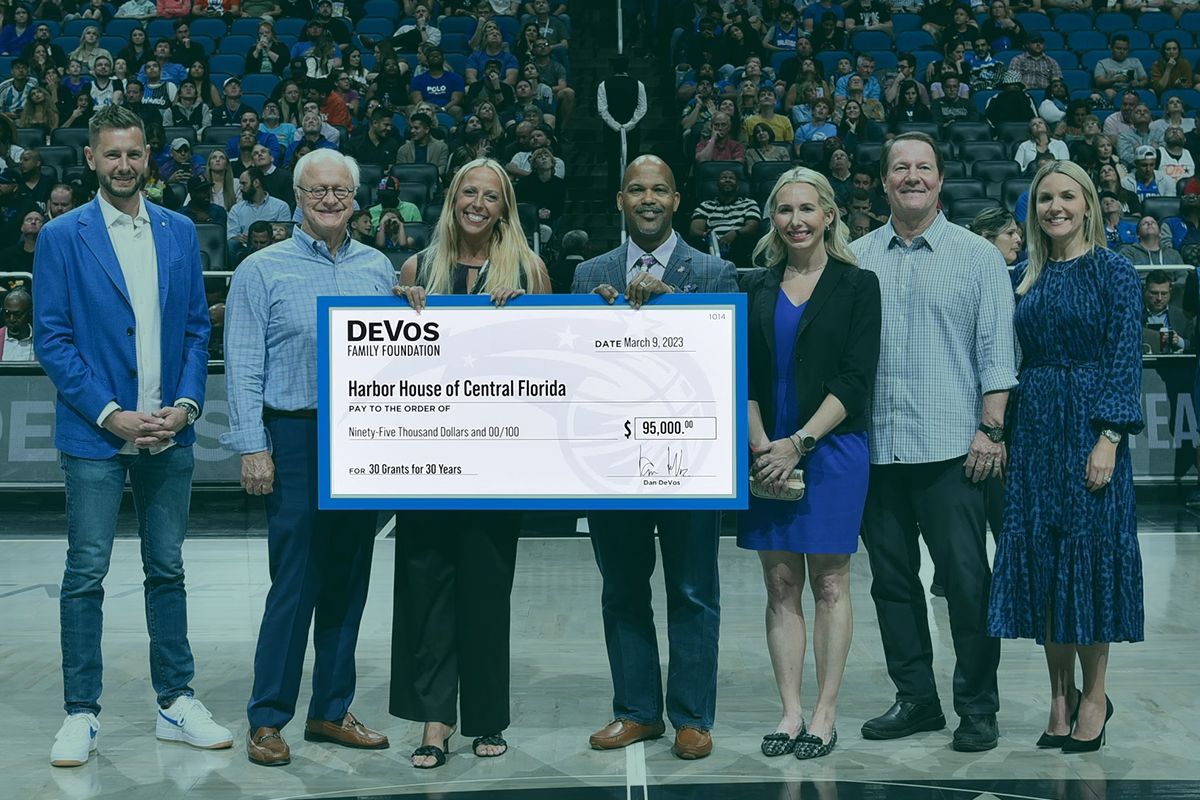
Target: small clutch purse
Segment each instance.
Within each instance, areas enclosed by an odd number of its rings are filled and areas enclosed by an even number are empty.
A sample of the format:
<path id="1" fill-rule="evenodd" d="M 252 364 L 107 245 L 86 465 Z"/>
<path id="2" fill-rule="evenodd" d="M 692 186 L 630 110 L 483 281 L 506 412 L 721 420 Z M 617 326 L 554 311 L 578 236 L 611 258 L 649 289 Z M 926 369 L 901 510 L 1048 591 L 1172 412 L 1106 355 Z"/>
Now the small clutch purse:
<path id="1" fill-rule="evenodd" d="M 795 502 L 804 496 L 806 487 L 802 469 L 797 468 L 792 470 L 784 489 L 778 494 L 757 480 L 752 473 L 750 477 L 750 491 L 756 497 L 769 500 L 790 501 Z"/>

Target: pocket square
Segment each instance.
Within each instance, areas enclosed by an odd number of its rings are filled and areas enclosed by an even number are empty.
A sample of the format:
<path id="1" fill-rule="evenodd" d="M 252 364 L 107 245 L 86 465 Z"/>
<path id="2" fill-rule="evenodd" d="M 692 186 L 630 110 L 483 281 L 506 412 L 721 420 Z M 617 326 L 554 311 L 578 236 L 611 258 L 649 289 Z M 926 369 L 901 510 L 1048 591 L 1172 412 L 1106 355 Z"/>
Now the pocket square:
<path id="1" fill-rule="evenodd" d="M 680 291 L 683 293 L 695 293 L 699 290 L 697 284 L 691 283 L 692 284 L 687 284 L 680 287 Z"/>

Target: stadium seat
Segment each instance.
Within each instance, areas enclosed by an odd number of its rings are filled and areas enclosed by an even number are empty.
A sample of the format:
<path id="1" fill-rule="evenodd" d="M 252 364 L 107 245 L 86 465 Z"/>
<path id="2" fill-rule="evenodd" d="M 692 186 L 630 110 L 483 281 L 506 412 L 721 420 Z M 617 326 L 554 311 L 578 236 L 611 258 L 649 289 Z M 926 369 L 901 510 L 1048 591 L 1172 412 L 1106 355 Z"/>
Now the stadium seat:
<path id="1" fill-rule="evenodd" d="M 767 181 L 773 185 L 778 179 L 780 175 L 792 168 L 794 165 L 786 161 L 764 161 L 756 163 L 752 168 L 751 173 L 751 178 L 752 182 L 756 183 Z"/>
<path id="2" fill-rule="evenodd" d="M 825 141 L 808 141 L 800 144 L 797 148 L 796 159 L 800 164 L 822 171 L 825 169 L 820 162 L 822 161 L 825 147 Z"/>
<path id="3" fill-rule="evenodd" d="M 85 128 L 58 128 L 50 132 L 50 141 L 51 145 L 65 147 L 80 150 L 88 144 L 88 130 Z"/>
<path id="4" fill-rule="evenodd" d="M 359 184 L 364 186 L 369 185 L 377 186 L 383 178 L 383 165 L 366 162 L 359 162 L 360 174 Z"/>
<path id="5" fill-rule="evenodd" d="M 969 198 L 981 198 L 986 197 L 986 187 L 981 180 L 974 178 L 948 178 L 943 181 L 941 193 L 941 199 L 945 202 L 953 203 L 958 200 Z"/>
<path id="6" fill-rule="evenodd" d="M 967 177 L 966 165 L 962 161 L 956 160 L 947 160 L 943 162 L 943 178 L 963 178 Z"/>
<path id="7" fill-rule="evenodd" d="M 852 32 L 849 43 L 850 50 L 859 53 L 871 53 L 891 50 L 893 45 L 892 37 L 882 31 L 872 31 L 863 30 Z"/>
<path id="8" fill-rule="evenodd" d="M 1130 41 L 1130 47 L 1133 51 L 1145 49 L 1153 47 L 1150 35 L 1143 31 L 1136 30 L 1131 30 L 1125 31 Z M 1148 68 L 1153 62 L 1149 62 L 1144 65 Z"/>
<path id="9" fill-rule="evenodd" d="M 1098 62 L 1106 58 L 1110 57 L 1111 53 L 1107 48 L 1100 50 L 1091 50 L 1080 54 L 1080 61 L 1082 69 L 1090 76 L 1093 75 L 1096 66 Z"/>
<path id="10" fill-rule="evenodd" d="M 519 31 L 520 23 L 516 17 L 505 15 L 493 15 L 490 19 L 495 22 L 500 29 L 504 41 L 509 44 L 513 44 Z"/>
<path id="11" fill-rule="evenodd" d="M 469 54 L 470 50 L 469 37 L 462 34 L 443 34 L 441 43 L 440 45 L 444 53 Z"/>
<path id="12" fill-rule="evenodd" d="M 879 164 L 882 153 L 883 143 L 867 142 L 858 142 L 854 156 L 856 163 L 862 163 Z"/>
<path id="13" fill-rule="evenodd" d="M 394 135 L 402 141 L 407 140 L 408 131 L 409 127 L 407 118 L 403 114 L 397 113 L 392 116 Z"/>
<path id="14" fill-rule="evenodd" d="M 363 35 L 377 39 L 390 39 L 396 29 L 396 25 L 392 20 L 381 18 L 367 17 L 359 21 L 355 27 L 355 33 L 359 35 Z"/>
<path id="15" fill-rule="evenodd" d="M 205 129 L 201 137 L 201 142 L 208 144 L 216 144 L 225 145 L 229 139 L 239 136 L 240 131 L 240 127 L 236 125 L 230 125 L 228 126 L 211 126 Z"/>
<path id="16" fill-rule="evenodd" d="M 279 77 L 272 74 L 251 74 L 242 77 L 242 88 L 244 93 L 251 94 L 271 95 L 274 90 L 280 81 Z"/>
<path id="17" fill-rule="evenodd" d="M 916 74 L 921 76 L 925 75 L 930 65 L 940 59 L 940 54 L 935 51 L 929 50 L 920 50 L 912 53 L 916 61 Z"/>
<path id="18" fill-rule="evenodd" d="M 46 138 L 45 133 L 42 128 L 17 128 L 16 133 L 15 144 L 23 148 L 40 148 L 46 145 Z"/>
<path id="19" fill-rule="evenodd" d="M 1190 11 L 1182 15 L 1178 21 L 1177 27 L 1182 31 L 1200 31 L 1200 11 Z M 1158 16 L 1156 15 L 1142 15 L 1145 16 Z"/>
<path id="20" fill-rule="evenodd" d="M 424 187 L 425 195 L 420 201 L 413 201 L 416 205 L 420 206 L 432 199 L 437 192 L 441 180 L 436 166 L 431 164 L 395 164 L 390 168 L 389 175 L 396 177 L 404 184 L 420 185 Z"/>
<path id="21" fill-rule="evenodd" d="M 218 224 L 202 223 L 195 226 L 201 251 L 208 254 L 210 265 L 213 270 L 224 270 L 226 263 L 226 257 L 227 243 L 225 226 Z"/>
<path id="22" fill-rule="evenodd" d="M 194 146 L 197 142 L 198 138 L 196 130 L 190 125 L 172 126 L 165 128 L 165 141 L 171 142 L 176 138 L 185 138 Z"/>
<path id="23" fill-rule="evenodd" d="M 949 203 L 952 214 L 956 218 L 972 219 L 983 210 L 1000 207 L 1000 201 L 991 197 L 975 197 L 971 198 L 960 198 Z"/>
<path id="24" fill-rule="evenodd" d="M 923 133 L 936 140 L 939 138 L 939 131 L 936 123 L 928 122 L 909 122 L 898 125 L 898 131 L 901 133 Z"/>
<path id="25" fill-rule="evenodd" d="M 1063 80 L 1069 91 L 1080 90 L 1091 90 L 1092 74 L 1080 69 L 1064 69 L 1062 74 Z M 1078 63 L 1077 57 L 1075 62 Z"/>
<path id="26" fill-rule="evenodd" d="M 442 208 L 442 203 L 427 203 L 422 208 L 422 219 L 428 225 L 435 227 L 440 216 Z"/>
<path id="27" fill-rule="evenodd" d="M 201 17 L 190 21 L 190 33 L 193 38 L 197 36 L 205 36 L 217 41 L 225 36 L 229 31 L 224 21 L 219 19 Z M 251 19 L 255 26 L 250 35 L 257 35 L 257 26 L 262 21 L 258 19 Z M 110 28 L 106 28 L 106 32 L 111 32 Z"/>
<path id="28" fill-rule="evenodd" d="M 1002 185 L 1001 198 L 1004 206 L 1010 211 L 1015 210 L 1016 203 L 1022 193 L 1029 189 L 1031 179 L 1024 177 L 1006 179 Z"/>
<path id="29" fill-rule="evenodd" d="M 107 50 L 115 56 L 122 49 L 128 44 L 128 40 L 122 37 L 107 35 L 102 35 L 98 43 L 100 47 Z M 67 50 L 68 54 L 73 48 Z"/>
<path id="30" fill-rule="evenodd" d="M 893 25 L 893 32 L 897 35 L 907 32 L 921 29 L 921 20 L 919 14 L 907 13 L 898 13 L 893 15 L 892 19 Z"/>
<path id="31" fill-rule="evenodd" d="M 1172 28 L 1155 32 L 1152 36 L 1152 41 L 1151 46 L 1156 49 L 1160 49 L 1167 41 L 1174 39 L 1180 43 L 1181 48 L 1186 48 L 1190 45 L 1188 33 L 1175 28 Z M 1148 69 L 1153 64 L 1147 64 Z"/>
<path id="32" fill-rule="evenodd" d="M 718 193 L 717 181 L 715 177 L 711 179 L 699 180 L 692 181 L 695 189 L 695 194 L 694 199 L 697 204 L 707 200 L 716 198 Z M 750 196 L 751 192 L 749 181 L 739 179 L 737 192 L 738 196 L 745 197 Z"/>
<path id="33" fill-rule="evenodd" d="M 276 37 L 287 36 L 298 37 L 303 31 L 305 24 L 305 19 L 294 17 L 286 17 L 277 21 L 275 27 Z"/>
<path id="34" fill-rule="evenodd" d="M 695 164 L 694 176 L 696 180 L 716 180 L 724 170 L 733 170 L 737 175 L 739 180 L 744 180 L 746 176 L 742 162 L 734 161 L 708 161 Z M 823 146 L 823 142 L 818 144 Z"/>
<path id="35" fill-rule="evenodd" d="M 973 93 L 971 99 L 977 109 L 982 115 L 985 110 L 989 99 L 999 93 L 995 90 L 980 90 Z"/>
<path id="36" fill-rule="evenodd" d="M 61 26 L 58 21 L 46 19 L 37 19 L 32 23 L 36 26 L 45 24 L 49 29 L 51 37 L 58 37 L 61 33 Z"/>
<path id="37" fill-rule="evenodd" d="M 465 74 L 467 55 L 459 53 L 445 53 L 445 61 L 451 70 L 461 75 Z M 415 64 L 415 55 L 413 58 Z M 410 67 L 414 65 L 410 64 Z"/>
<path id="38" fill-rule="evenodd" d="M 821 64 L 825 75 L 830 76 L 835 74 L 837 61 L 841 58 L 850 58 L 853 64 L 853 55 L 846 51 L 836 50 L 819 52 L 815 56 L 816 60 Z"/>
<path id="39" fill-rule="evenodd" d="M 1050 50 L 1048 47 L 1046 53 L 1047 56 L 1057 62 L 1064 71 L 1069 71 L 1073 70 L 1078 71 L 1079 67 L 1079 56 L 1072 51 L 1063 49 Z"/>
<path id="40" fill-rule="evenodd" d="M 1003 180 L 1020 177 L 1021 170 L 1019 165 L 1016 161 L 1009 159 L 1001 160 L 975 160 L 971 166 L 972 176 L 984 182 L 988 196 L 1002 198 Z"/>
<path id="41" fill-rule="evenodd" d="M 261 115 L 265 104 L 268 98 L 268 94 L 258 93 L 247 93 L 242 94 L 242 102 Z"/>
<path id="42" fill-rule="evenodd" d="M 1141 13 L 1137 22 L 1137 29 L 1153 34 L 1163 31 L 1181 29 L 1185 31 L 1196 31 L 1197 27 L 1188 27 L 1186 13 L 1178 25 L 1169 13 Z M 1192 24 L 1200 23 L 1200 19 L 1192 19 Z"/>
<path id="43" fill-rule="evenodd" d="M 995 53 L 993 57 L 995 60 L 1000 62 L 1007 66 L 1014 58 L 1022 53 L 1022 50 L 1006 50 Z"/>
<path id="44" fill-rule="evenodd" d="M 84 165 L 76 165 L 61 169 L 61 181 L 67 183 L 79 182 L 80 183 L 85 183 L 91 180 L 92 169 Z"/>
<path id="45" fill-rule="evenodd" d="M 209 63 L 209 70 L 210 74 L 219 74 L 240 75 L 245 65 L 245 53 L 237 54 L 230 52 L 226 52 L 212 56 Z"/>
<path id="46" fill-rule="evenodd" d="M 1006 160 L 1009 156 L 1009 145 L 1003 141 L 986 141 L 984 142 L 973 142 L 963 149 L 960 155 L 962 160 L 968 164 L 973 164 L 977 161 L 998 160 Z"/>
<path id="47" fill-rule="evenodd" d="M 1093 28 L 1093 20 L 1090 14 L 1078 12 L 1065 12 L 1057 16 L 1053 21 L 1053 28 L 1058 31 L 1066 34 L 1077 31 L 1091 31 Z"/>
<path id="48" fill-rule="evenodd" d="M 394 0 L 368 0 L 364 6 L 364 14 L 369 17 L 384 18 L 394 21 L 400 18 L 401 14 L 401 6 Z"/>
<path id="49" fill-rule="evenodd" d="M 177 211 L 184 206 L 188 191 L 186 184 L 175 182 L 166 182 L 163 187 L 163 206 L 171 210 Z"/>
<path id="50" fill-rule="evenodd" d="M 1181 204 L 1178 197 L 1148 197 L 1142 200 L 1142 214 L 1151 216 L 1160 221 L 1168 217 L 1179 215 Z"/>
<path id="51" fill-rule="evenodd" d="M 1029 132 L 1028 123 L 1022 122 L 1007 122 L 1000 125 L 997 131 L 997 139 L 1006 143 L 1020 142 L 1029 138 Z"/>
<path id="52" fill-rule="evenodd" d="M 872 53 L 875 60 L 875 67 L 876 71 L 891 70 L 896 70 L 898 67 L 898 58 L 896 53 L 889 50 L 880 50 Z"/>
<path id="53" fill-rule="evenodd" d="M 1047 50 L 1062 50 L 1066 49 L 1065 39 L 1064 35 L 1054 30 L 1048 30 L 1043 32 L 1043 36 L 1045 40 L 1045 45 Z"/>
<path id="54" fill-rule="evenodd" d="M 1019 12 L 1014 15 L 1016 19 L 1027 32 L 1043 32 L 1050 29 L 1052 25 L 1052 21 L 1045 13 L 1035 12 Z"/>
<path id="55" fill-rule="evenodd" d="M 948 139 L 955 144 L 960 153 L 964 143 L 969 142 L 990 141 L 992 137 L 990 126 L 985 122 L 959 121 L 951 125 L 948 132 Z"/>
<path id="56" fill-rule="evenodd" d="M 70 37 L 72 36 L 78 38 L 86 28 L 97 24 L 96 21 L 89 19 L 75 19 L 64 22 L 61 28 L 58 35 Z"/>
<path id="57" fill-rule="evenodd" d="M 1128 32 L 1134 29 L 1134 21 L 1132 17 L 1124 13 L 1117 12 L 1101 14 L 1097 17 L 1094 24 L 1094 29 L 1102 33 L 1109 34 L 1117 32 Z M 1157 16 L 1155 13 L 1149 16 Z"/>
<path id="58" fill-rule="evenodd" d="M 1200 91 L 1193 89 L 1169 89 L 1162 94 L 1161 101 L 1163 107 L 1169 98 L 1177 96 L 1182 100 L 1186 111 L 1190 112 L 1200 108 Z"/>
<path id="59" fill-rule="evenodd" d="M 422 222 L 410 222 L 405 224 L 405 231 L 407 235 L 415 240 L 409 249 L 416 251 L 422 250 L 428 247 L 432 232 L 432 227 Z"/>
<path id="60" fill-rule="evenodd" d="M 1073 30 L 1067 36 L 1067 45 L 1069 49 L 1082 53 L 1092 50 L 1103 50 L 1108 51 L 1109 47 L 1108 39 L 1104 34 L 1090 29 L 1083 30 Z"/>
<path id="61" fill-rule="evenodd" d="M 936 50 L 936 45 L 934 39 L 928 32 L 921 30 L 913 30 L 898 34 L 896 39 L 895 48 L 897 52 L 914 52 L 918 50 Z"/>
<path id="62" fill-rule="evenodd" d="M 147 37 L 151 43 L 160 38 L 174 39 L 174 20 L 156 18 L 149 21 L 147 28 Z"/>
<path id="63" fill-rule="evenodd" d="M 104 27 L 104 34 L 119 37 L 128 40 L 132 30 L 143 27 L 140 20 L 132 19 L 120 18 L 110 20 Z M 113 51 L 115 56 L 116 51 Z"/>
<path id="64" fill-rule="evenodd" d="M 437 26 L 442 32 L 443 36 L 450 33 L 465 35 L 469 38 L 473 35 L 477 24 L 475 18 L 468 16 L 448 16 L 441 19 Z"/>
<path id="65" fill-rule="evenodd" d="M 361 182 L 355 194 L 355 201 L 359 209 L 369 208 L 375 205 L 377 196 L 377 187 Z"/>
<path id="66" fill-rule="evenodd" d="M 1150 47 L 1148 41 L 1145 47 L 1137 49 L 1132 49 L 1130 55 L 1141 60 L 1148 74 L 1159 57 L 1159 51 Z"/>
<path id="67" fill-rule="evenodd" d="M 235 55 L 240 57 L 244 60 L 245 56 L 250 50 L 254 48 L 256 41 L 256 37 L 237 35 L 230 35 L 223 38 L 219 44 L 218 53 L 228 55 Z M 236 73 L 240 74 L 240 66 Z"/>

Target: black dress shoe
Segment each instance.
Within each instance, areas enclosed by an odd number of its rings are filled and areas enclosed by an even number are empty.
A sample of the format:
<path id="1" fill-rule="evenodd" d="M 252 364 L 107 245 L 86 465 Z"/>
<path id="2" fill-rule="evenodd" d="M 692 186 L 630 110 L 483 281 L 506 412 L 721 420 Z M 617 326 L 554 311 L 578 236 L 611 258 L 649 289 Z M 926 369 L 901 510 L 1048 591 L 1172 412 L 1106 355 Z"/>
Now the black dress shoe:
<path id="1" fill-rule="evenodd" d="M 918 732 L 942 730 L 947 724 L 939 703 L 917 704 L 898 700 L 885 714 L 867 721 L 862 727 L 861 733 L 864 739 L 881 740 L 903 738 Z"/>
<path id="2" fill-rule="evenodd" d="M 994 714 L 963 715 L 960 725 L 954 734 L 952 745 L 954 750 L 962 752 L 980 752 L 994 749 L 998 742 L 998 726 Z"/>

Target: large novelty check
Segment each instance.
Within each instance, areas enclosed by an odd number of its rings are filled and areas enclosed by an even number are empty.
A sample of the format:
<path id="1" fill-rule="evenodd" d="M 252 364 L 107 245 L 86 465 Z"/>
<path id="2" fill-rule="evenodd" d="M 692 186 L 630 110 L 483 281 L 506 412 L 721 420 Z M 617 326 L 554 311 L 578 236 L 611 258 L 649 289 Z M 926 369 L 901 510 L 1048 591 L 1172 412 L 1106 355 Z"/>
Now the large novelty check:
<path id="1" fill-rule="evenodd" d="M 635 311 L 622 302 L 610 307 L 595 295 L 523 296 L 502 309 L 492 306 L 486 297 L 433 297 L 419 315 L 400 299 L 321 297 L 318 308 L 320 368 L 320 504 L 321 508 L 588 509 L 745 509 L 747 496 L 745 296 L 732 294 L 665 296 Z"/>

